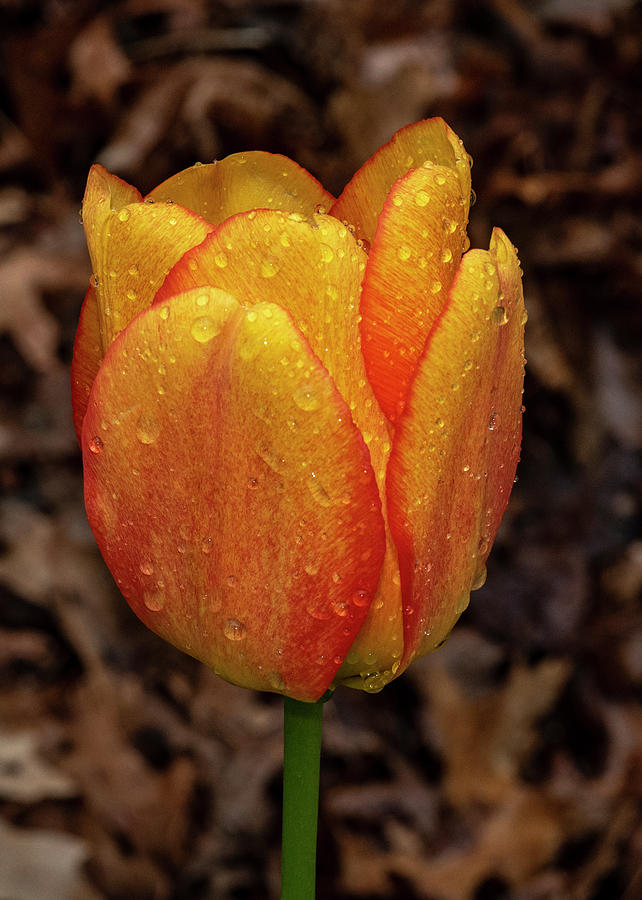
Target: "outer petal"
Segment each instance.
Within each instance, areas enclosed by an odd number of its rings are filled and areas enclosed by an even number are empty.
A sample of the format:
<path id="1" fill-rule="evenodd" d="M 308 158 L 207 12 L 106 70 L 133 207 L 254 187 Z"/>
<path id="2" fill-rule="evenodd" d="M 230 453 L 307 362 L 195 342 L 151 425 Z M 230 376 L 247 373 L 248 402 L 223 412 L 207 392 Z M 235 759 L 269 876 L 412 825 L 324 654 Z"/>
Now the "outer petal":
<path id="1" fill-rule="evenodd" d="M 177 205 L 135 202 L 140 194 L 100 166 L 94 166 L 90 172 L 83 204 L 83 220 L 94 273 L 94 281 L 97 291 L 99 321 L 103 353 L 116 336 L 138 312 L 150 305 L 155 293 L 172 265 L 189 249 L 202 241 L 213 228 L 197 215 Z"/>
<path id="2" fill-rule="evenodd" d="M 372 242 L 376 231 L 377 221 L 387 196 L 394 182 L 412 168 L 420 166 L 427 161 L 456 170 L 462 185 L 462 193 L 467 202 L 470 195 L 470 161 L 461 141 L 441 118 L 432 118 L 409 125 L 399 131 L 360 168 L 348 184 L 330 211 L 332 215 L 354 225 L 358 236 Z"/>
<path id="3" fill-rule="evenodd" d="M 286 308 L 335 382 L 367 444 L 380 490 L 384 495 L 385 474 L 391 446 L 387 425 L 369 384 L 360 347 L 359 316 L 359 293 L 367 256 L 346 228 L 331 216 L 313 216 L 310 220 L 269 210 L 257 210 L 228 219 L 198 247 L 186 254 L 172 270 L 154 302 L 159 304 L 174 293 L 201 285 L 211 284 L 243 297 L 245 303 L 274 300 Z M 396 548 L 389 534 L 380 584 L 365 622 L 338 675 L 339 680 L 356 679 L 362 685 L 383 687 L 379 672 L 391 672 L 401 657 L 403 641 L 401 598 Z M 367 545 L 363 551 L 366 559 L 371 550 Z"/>
<path id="4" fill-rule="evenodd" d="M 90 285 L 82 305 L 74 343 L 74 349 L 71 370 L 71 385 L 73 421 L 77 437 L 80 443 L 82 426 L 92 385 L 98 372 L 103 357 L 99 321 L 98 307 L 95 287 Z"/>
<path id="5" fill-rule="evenodd" d="M 172 200 L 197 213 L 210 223 L 218 224 L 236 213 L 263 208 L 279 209 L 308 216 L 320 205 L 328 209 L 335 200 L 310 173 L 285 156 L 259 151 L 232 154 L 220 161 L 209 164 L 197 164 L 169 178 L 147 196 L 154 200 Z"/>
<path id="6" fill-rule="evenodd" d="M 141 313 L 112 345 L 96 378 L 83 428 L 86 502 L 90 522 L 108 565 L 135 612 L 157 633 L 214 668 L 222 677 L 246 687 L 282 692 L 302 700 L 317 700 L 329 684 L 360 627 L 378 579 L 384 548 L 383 526 L 378 493 L 366 447 L 333 383 L 285 311 L 266 302 L 249 309 L 240 308 L 233 298 L 217 289 L 197 289 Z"/>
<path id="7" fill-rule="evenodd" d="M 363 349 L 369 378 L 381 407 L 391 420 L 395 421 L 403 409 L 409 385 L 429 332 L 444 306 L 452 280 L 462 255 L 467 221 L 468 197 L 463 198 L 460 178 L 454 170 L 428 163 L 426 167 L 414 169 L 396 182 L 386 199 L 368 261 L 361 299 Z"/>
<path id="8" fill-rule="evenodd" d="M 475 250 L 465 255 L 454 282 L 446 309 L 433 328 L 397 429 L 389 466 L 388 501 L 390 525 L 398 547 L 404 606 L 404 656 L 402 668 L 443 641 L 468 602 L 470 590 L 482 585 L 485 574 L 485 562 L 509 497 L 518 458 L 521 435 L 521 400 L 523 377 L 523 334 L 525 318 L 519 264 L 514 249 L 501 230 L 494 231 L 489 252 Z"/>

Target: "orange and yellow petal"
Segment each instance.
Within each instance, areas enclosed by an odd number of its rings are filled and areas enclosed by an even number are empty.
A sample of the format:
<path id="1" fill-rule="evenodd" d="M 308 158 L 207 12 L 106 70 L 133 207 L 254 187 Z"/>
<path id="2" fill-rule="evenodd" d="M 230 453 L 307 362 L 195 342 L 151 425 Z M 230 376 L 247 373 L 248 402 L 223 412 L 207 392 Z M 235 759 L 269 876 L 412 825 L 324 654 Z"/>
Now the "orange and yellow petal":
<path id="1" fill-rule="evenodd" d="M 199 287 L 142 312 L 110 347 L 93 387 L 83 428 L 86 504 L 90 521 L 105 560 L 133 609 L 152 630 L 209 665 L 225 679 L 246 687 L 281 692 L 302 700 L 317 700 L 328 687 L 361 626 L 376 589 L 384 551 L 384 528 L 377 486 L 365 444 L 333 382 L 288 314 L 274 303 L 261 302 L 247 309 L 220 288 Z"/>
<path id="2" fill-rule="evenodd" d="M 128 322 L 149 305 L 170 268 L 187 250 L 201 242 L 212 230 L 212 226 L 194 213 L 174 204 L 140 202 L 138 192 L 99 166 L 94 166 L 90 173 L 83 203 L 83 221 L 94 274 L 103 353 Z"/>
<path id="3" fill-rule="evenodd" d="M 460 180 L 462 193 L 468 205 L 470 194 L 470 161 L 461 141 L 441 118 L 432 118 L 409 125 L 399 131 L 368 160 L 355 174 L 331 209 L 331 214 L 355 227 L 357 236 L 370 242 L 374 240 L 378 219 L 387 196 L 395 181 L 412 169 L 422 166 L 426 161 L 449 168 L 456 172 Z"/>
<path id="4" fill-rule="evenodd" d="M 442 643 L 469 600 L 469 592 L 484 583 L 486 560 L 510 495 L 519 454 L 524 360 L 523 343 L 525 316 L 519 265 L 515 250 L 502 231 L 494 230 L 489 251 L 472 250 L 464 256 L 452 286 L 447 305 L 430 334 L 397 429 L 389 465 L 387 486 L 389 521 L 398 548 L 403 601 L 405 647 L 401 671 L 414 659 Z"/>
<path id="5" fill-rule="evenodd" d="M 382 409 L 391 421 L 395 421 L 403 410 L 407 392 L 428 334 L 446 302 L 451 283 L 460 261 L 466 236 L 468 197 L 463 195 L 460 178 L 453 169 L 428 163 L 425 167 L 414 169 L 396 182 L 387 196 L 367 264 L 361 300 L 363 350 L 369 379 Z"/>
<path id="6" fill-rule="evenodd" d="M 311 219 L 272 210 L 256 210 L 229 218 L 198 247 L 186 254 L 173 269 L 154 302 L 160 303 L 171 294 L 202 285 L 213 285 L 236 295 L 246 304 L 274 301 L 287 310 L 315 353 L 334 380 L 369 448 L 379 483 L 383 483 L 390 447 L 388 428 L 368 381 L 361 351 L 359 297 L 367 256 L 349 232 L 338 220 L 326 215 L 313 215 Z"/>
<path id="7" fill-rule="evenodd" d="M 79 443 L 81 439 L 82 425 L 87 408 L 91 388 L 99 369 L 103 356 L 95 286 L 90 285 L 82 305 L 75 338 L 71 374 L 72 418 Z"/>
<path id="8" fill-rule="evenodd" d="M 385 474 L 391 447 L 389 429 L 368 380 L 361 349 L 359 295 L 367 257 L 348 230 L 336 218 L 315 214 L 309 219 L 268 210 L 259 210 L 231 217 L 195 249 L 186 254 L 172 270 L 154 302 L 161 303 L 171 294 L 201 285 L 213 285 L 241 296 L 245 304 L 274 301 L 286 308 L 333 379 L 367 445 L 382 497 L 385 491 Z M 336 680 L 372 690 L 380 689 L 400 661 L 403 644 L 403 627 L 396 546 L 386 528 L 386 550 L 380 583 L 363 625 L 338 674 Z M 372 550 L 366 545 L 362 554 L 366 561 Z"/>
<path id="9" fill-rule="evenodd" d="M 172 200 L 197 213 L 210 223 L 217 225 L 234 214 L 255 209 L 277 209 L 309 216 L 320 206 L 328 210 L 335 200 L 311 174 L 286 156 L 260 151 L 252 151 L 234 154 L 211 164 L 197 164 L 169 178 L 150 193 L 147 198 L 159 201 Z"/>

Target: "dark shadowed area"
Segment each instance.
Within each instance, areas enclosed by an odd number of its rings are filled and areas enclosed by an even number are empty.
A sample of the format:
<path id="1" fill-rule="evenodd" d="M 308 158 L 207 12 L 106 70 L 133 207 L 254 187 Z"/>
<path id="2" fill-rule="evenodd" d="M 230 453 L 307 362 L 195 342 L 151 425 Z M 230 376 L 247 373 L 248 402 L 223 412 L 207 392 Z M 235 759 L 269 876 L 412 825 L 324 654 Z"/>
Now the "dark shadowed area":
<path id="1" fill-rule="evenodd" d="M 474 157 L 471 246 L 487 246 L 491 225 L 503 227 L 521 252 L 528 310 L 525 439 L 518 480 L 489 565 L 487 585 L 476 594 L 446 645 L 375 697 L 343 689 L 326 705 L 319 848 L 319 900 L 638 900 L 642 895 L 642 615 L 642 538 L 640 534 L 642 189 L 642 8 L 625 0 L 493 0 L 451 3 L 440 0 L 121 0 L 3 0 L 0 9 L 0 899 L 7 900 L 275 900 L 279 886 L 281 701 L 228 685 L 145 630 L 120 597 L 96 549 L 83 510 L 81 460 L 71 425 L 69 370 L 75 326 L 90 270 L 78 213 L 87 171 L 96 159 L 145 192 L 182 167 L 255 147 L 289 154 L 337 193 L 358 165 L 399 127 L 420 117 L 443 115 Z"/>

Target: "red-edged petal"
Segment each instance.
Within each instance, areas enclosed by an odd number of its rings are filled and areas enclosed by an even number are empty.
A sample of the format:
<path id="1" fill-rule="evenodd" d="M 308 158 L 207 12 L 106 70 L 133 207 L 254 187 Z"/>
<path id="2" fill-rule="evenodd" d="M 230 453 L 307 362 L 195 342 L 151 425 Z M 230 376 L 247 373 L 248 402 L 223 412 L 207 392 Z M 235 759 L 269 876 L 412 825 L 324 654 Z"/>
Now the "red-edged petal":
<path id="1" fill-rule="evenodd" d="M 82 305 L 74 343 L 73 359 L 71 369 L 71 389 L 73 422 L 77 437 L 80 444 L 82 425 L 87 407 L 90 391 L 99 369 L 103 354 L 102 348 L 95 286 L 90 285 Z"/>
<path id="2" fill-rule="evenodd" d="M 394 182 L 410 170 L 420 166 L 427 161 L 453 169 L 461 180 L 462 193 L 468 203 L 470 192 L 470 161 L 461 141 L 441 118 L 433 118 L 414 123 L 401 129 L 360 168 L 348 184 L 330 211 L 332 215 L 355 226 L 357 235 L 371 242 L 376 232 L 377 222 L 387 196 Z"/>
<path id="3" fill-rule="evenodd" d="M 409 385 L 427 336 L 444 305 L 463 250 L 467 220 L 468 198 L 461 194 L 461 182 L 455 170 L 429 163 L 426 168 L 414 169 L 395 183 L 386 199 L 368 261 L 361 299 L 363 349 L 369 379 L 381 407 L 390 420 L 395 421 L 403 409 Z"/>
<path id="4" fill-rule="evenodd" d="M 222 160 L 209 164 L 197 164 L 173 176 L 154 189 L 147 197 L 154 200 L 172 200 L 199 214 L 209 222 L 217 225 L 236 213 L 263 208 L 278 209 L 307 216 L 315 212 L 318 205 L 328 209 L 335 200 L 311 174 L 286 156 L 259 151 L 250 151 L 231 155 Z"/>
<path id="5" fill-rule="evenodd" d="M 282 692 L 298 699 L 315 700 L 326 690 L 360 627 L 377 584 L 384 550 L 384 528 L 377 488 L 366 447 L 332 381 L 286 313 L 275 304 L 261 303 L 247 310 L 220 289 L 199 288 L 142 312 L 110 347 L 93 386 L 83 428 L 86 503 L 89 519 L 104 557 L 125 597 L 139 617 L 160 635 L 214 668 L 223 678 L 247 687 Z"/>
<path id="6" fill-rule="evenodd" d="M 454 281 L 446 308 L 433 328 L 409 393 L 407 406 L 398 423 L 388 470 L 388 505 L 390 526 L 398 547 L 404 607 L 404 656 L 401 669 L 443 641 L 468 602 L 470 590 L 483 584 L 485 562 L 510 495 L 518 458 L 521 434 L 524 311 L 520 270 L 515 250 L 501 230 L 494 230 L 489 252 L 476 250 L 466 253 Z"/>

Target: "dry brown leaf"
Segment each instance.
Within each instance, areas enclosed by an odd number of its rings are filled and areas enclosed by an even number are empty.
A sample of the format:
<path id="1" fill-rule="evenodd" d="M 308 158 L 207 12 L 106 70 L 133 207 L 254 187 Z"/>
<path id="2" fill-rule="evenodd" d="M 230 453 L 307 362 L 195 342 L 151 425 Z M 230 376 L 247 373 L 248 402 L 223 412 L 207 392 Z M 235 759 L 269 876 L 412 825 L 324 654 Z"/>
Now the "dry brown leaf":
<path id="1" fill-rule="evenodd" d="M 22 803 L 35 803 L 47 798 L 69 798 L 77 795 L 77 790 L 73 782 L 68 776 L 46 763 L 40 756 L 38 750 L 38 735 L 32 732 L 11 733 L 5 732 L 0 735 L 0 796 L 6 799 Z"/>
<path id="2" fill-rule="evenodd" d="M 128 82 L 132 73 L 132 66 L 115 39 L 111 17 L 104 15 L 91 20 L 74 40 L 69 49 L 69 65 L 72 75 L 72 97 L 77 99 L 96 98 L 104 105 L 112 103 L 119 88 Z"/>
<path id="3" fill-rule="evenodd" d="M 79 838 L 59 831 L 35 829 L 14 828 L 0 821 L 0 897 L 12 900 L 72 900 L 81 883 L 81 867 L 87 856 L 86 843 Z"/>

